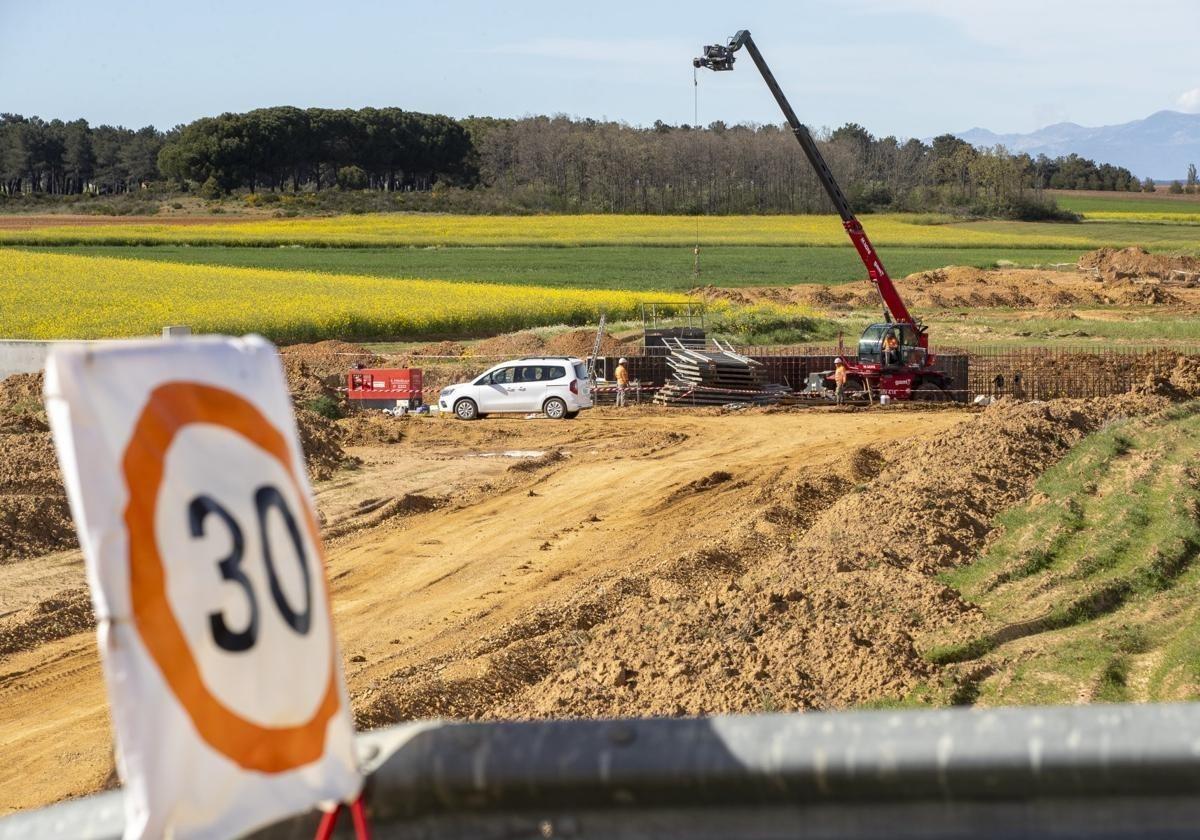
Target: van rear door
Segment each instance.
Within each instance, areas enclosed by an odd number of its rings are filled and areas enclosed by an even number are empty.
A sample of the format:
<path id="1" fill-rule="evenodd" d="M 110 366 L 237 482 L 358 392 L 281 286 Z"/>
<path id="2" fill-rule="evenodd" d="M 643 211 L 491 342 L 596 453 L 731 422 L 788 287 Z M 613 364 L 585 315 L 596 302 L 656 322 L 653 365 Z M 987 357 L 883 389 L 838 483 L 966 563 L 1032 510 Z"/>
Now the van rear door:
<path id="1" fill-rule="evenodd" d="M 590 405 L 592 399 L 591 390 L 591 383 L 589 379 L 586 365 L 582 362 L 576 362 L 574 365 L 574 373 L 577 383 L 578 393 L 581 401 Z"/>

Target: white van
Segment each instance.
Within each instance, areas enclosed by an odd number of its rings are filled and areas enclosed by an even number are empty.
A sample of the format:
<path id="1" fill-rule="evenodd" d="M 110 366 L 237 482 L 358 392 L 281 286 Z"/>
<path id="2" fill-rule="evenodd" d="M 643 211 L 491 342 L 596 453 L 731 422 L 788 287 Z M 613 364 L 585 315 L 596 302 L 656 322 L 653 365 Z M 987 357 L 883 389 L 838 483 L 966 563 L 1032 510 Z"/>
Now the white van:
<path id="1" fill-rule="evenodd" d="M 582 360 L 574 357 L 531 357 L 502 363 L 491 368 L 473 381 L 442 388 L 439 395 L 439 409 L 444 412 L 452 411 L 460 420 L 472 420 L 494 413 L 522 413 L 541 412 L 551 419 L 573 419 L 582 410 L 593 406 L 586 366 Z"/>

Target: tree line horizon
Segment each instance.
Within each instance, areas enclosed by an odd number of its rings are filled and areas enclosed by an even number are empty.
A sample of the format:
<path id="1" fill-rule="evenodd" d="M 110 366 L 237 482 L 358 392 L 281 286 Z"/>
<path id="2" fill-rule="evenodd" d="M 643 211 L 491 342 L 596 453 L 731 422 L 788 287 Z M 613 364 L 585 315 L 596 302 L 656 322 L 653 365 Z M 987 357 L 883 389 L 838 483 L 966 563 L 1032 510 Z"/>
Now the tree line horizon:
<path id="1" fill-rule="evenodd" d="M 786 126 L 713 123 L 700 127 L 657 122 L 648 127 L 562 116 L 453 118 L 392 108 L 339 109 L 276 107 L 202 118 L 164 132 L 151 126 L 135 129 L 0 113 L 0 197 L 115 195 L 150 189 L 195 193 L 210 199 L 237 193 L 373 192 L 387 194 L 456 192 L 458 205 L 486 212 L 497 207 L 532 211 L 642 213 L 829 213 L 830 205 Z M 1055 158 L 1010 153 L 1002 147 L 978 148 L 950 134 L 928 141 L 875 136 L 856 123 L 817 132 L 818 143 L 855 210 L 949 210 L 1024 218 L 1062 215 L 1042 193 L 1043 189 L 1151 190 L 1155 182 L 1139 179 L 1128 169 L 1070 154 Z"/>

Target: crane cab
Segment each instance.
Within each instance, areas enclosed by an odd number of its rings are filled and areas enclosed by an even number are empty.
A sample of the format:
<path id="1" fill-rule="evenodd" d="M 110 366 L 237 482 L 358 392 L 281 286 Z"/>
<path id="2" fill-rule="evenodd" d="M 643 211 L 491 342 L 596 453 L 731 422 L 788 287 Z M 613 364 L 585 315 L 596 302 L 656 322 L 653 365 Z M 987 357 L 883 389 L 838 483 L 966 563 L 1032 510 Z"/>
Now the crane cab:
<path id="1" fill-rule="evenodd" d="M 866 328 L 859 340 L 857 359 L 859 365 L 881 369 L 908 368 L 924 368 L 927 363 L 927 350 L 921 346 L 921 336 L 916 327 L 908 324 L 890 323 L 873 324 Z M 885 344 L 889 336 L 895 336 L 899 347 L 893 352 L 885 352 Z"/>

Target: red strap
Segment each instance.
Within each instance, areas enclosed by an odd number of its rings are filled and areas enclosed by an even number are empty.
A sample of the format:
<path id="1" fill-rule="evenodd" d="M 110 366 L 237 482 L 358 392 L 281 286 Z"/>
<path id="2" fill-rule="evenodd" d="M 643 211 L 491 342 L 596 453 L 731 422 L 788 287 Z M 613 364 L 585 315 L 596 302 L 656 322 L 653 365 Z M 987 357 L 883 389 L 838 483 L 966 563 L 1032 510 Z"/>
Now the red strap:
<path id="1" fill-rule="evenodd" d="M 364 797 L 360 795 L 350 806 L 351 818 L 354 826 L 356 840 L 370 840 L 370 830 L 365 811 Z M 335 809 L 324 814 L 317 829 L 315 840 L 331 840 L 339 816 L 347 808 L 343 803 L 339 803 Z"/>
<path id="2" fill-rule="evenodd" d="M 357 840 L 370 840 L 370 830 L 365 811 L 364 797 L 361 795 L 351 804 L 351 814 Z"/>
<path id="3" fill-rule="evenodd" d="M 315 840 L 329 840 L 332 836 L 336 824 L 337 818 L 344 806 L 340 802 L 333 811 L 325 812 L 317 829 Z"/>

